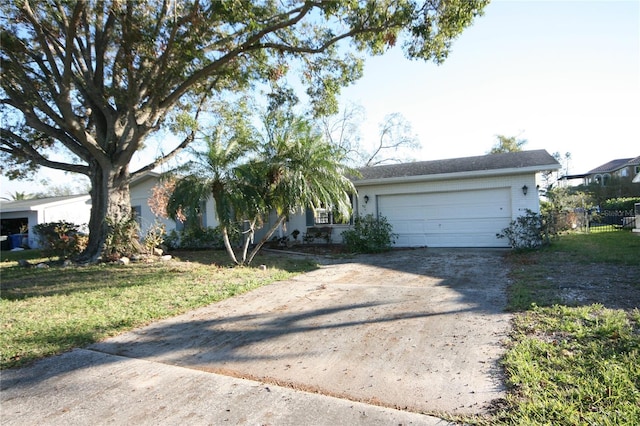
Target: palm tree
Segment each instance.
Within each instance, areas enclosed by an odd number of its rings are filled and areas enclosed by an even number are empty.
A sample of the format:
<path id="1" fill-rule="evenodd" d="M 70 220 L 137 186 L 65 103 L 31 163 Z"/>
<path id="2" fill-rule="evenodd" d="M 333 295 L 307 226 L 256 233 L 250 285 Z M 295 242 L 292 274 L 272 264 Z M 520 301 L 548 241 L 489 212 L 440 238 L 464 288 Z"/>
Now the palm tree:
<path id="1" fill-rule="evenodd" d="M 174 220 L 181 209 L 190 210 L 193 215 L 202 200 L 211 197 L 215 200 L 217 214 L 226 249 L 234 263 L 241 265 L 249 265 L 263 245 L 286 219 L 287 215 L 300 211 L 307 207 L 334 206 L 341 214 L 348 215 L 351 208 L 349 194 L 355 191 L 353 184 L 345 175 L 354 172 L 342 165 L 342 156 L 338 150 L 323 139 L 322 133 L 314 128 L 308 120 L 288 114 L 272 112 L 264 119 L 264 131 L 261 141 L 257 142 L 255 129 L 246 124 L 232 123 L 239 128 L 225 134 L 223 129 L 207 139 L 206 151 L 195 153 L 195 160 L 182 170 L 189 170 L 189 174 L 179 179 L 167 209 Z M 241 220 L 246 228 L 241 255 L 237 257 L 229 241 L 229 229 Z M 271 210 L 278 214 L 277 220 L 248 254 L 248 249 L 256 230 Z"/>
<path id="2" fill-rule="evenodd" d="M 1 199 L 9 201 L 29 200 L 34 198 L 34 195 L 24 192 L 15 191 L 14 193 L 10 193 L 9 192 L 8 197 L 2 197 Z"/>
<path id="3" fill-rule="evenodd" d="M 192 218 L 200 213 L 201 202 L 211 197 L 214 201 L 216 211 L 226 250 L 234 263 L 239 264 L 229 239 L 230 230 L 238 219 L 239 208 L 244 200 L 239 191 L 239 183 L 234 175 L 234 168 L 238 162 L 253 146 L 251 139 L 238 140 L 224 142 L 217 131 L 212 137 L 205 138 L 206 151 L 194 151 L 194 160 L 176 170 L 173 174 L 188 171 L 189 174 L 183 175 L 177 180 L 174 190 L 168 201 L 167 210 L 170 218 L 177 220 L 184 216 Z"/>
<path id="4" fill-rule="evenodd" d="M 317 129 L 306 119 L 285 113 L 273 112 L 267 116 L 264 123 L 266 136 L 261 146 L 262 154 L 248 165 L 254 176 L 262 176 L 262 191 L 261 196 L 266 212 L 275 211 L 278 218 L 253 249 L 246 261 L 249 265 L 262 246 L 285 221 L 288 215 L 301 211 L 308 207 L 317 208 L 324 206 L 333 206 L 342 215 L 348 216 L 351 212 L 350 194 L 356 192 L 353 184 L 345 175 L 356 173 L 342 164 L 344 157 L 340 150 L 325 140 L 321 131 Z"/>

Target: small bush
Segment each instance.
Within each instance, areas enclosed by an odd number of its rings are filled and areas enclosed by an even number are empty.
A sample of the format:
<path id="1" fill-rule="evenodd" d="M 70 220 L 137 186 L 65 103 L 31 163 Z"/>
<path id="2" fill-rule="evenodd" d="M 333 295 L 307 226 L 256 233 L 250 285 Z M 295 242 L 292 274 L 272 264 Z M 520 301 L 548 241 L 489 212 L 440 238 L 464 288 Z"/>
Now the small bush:
<path id="1" fill-rule="evenodd" d="M 548 239 L 545 237 L 546 233 L 546 228 L 543 219 L 539 214 L 527 209 L 524 215 L 520 216 L 515 220 L 511 221 L 510 226 L 502 230 L 500 233 L 496 234 L 497 238 L 507 238 L 511 247 L 515 249 L 533 249 L 542 247 Z"/>
<path id="2" fill-rule="evenodd" d="M 145 248 L 148 253 L 153 253 L 153 249 L 160 247 L 164 242 L 166 234 L 166 229 L 165 225 L 161 223 L 155 222 L 147 231 L 143 240 Z"/>
<path id="3" fill-rule="evenodd" d="M 604 210 L 614 210 L 629 211 L 633 212 L 635 203 L 640 203 L 640 197 L 629 197 L 625 198 L 615 198 L 609 199 L 600 204 L 600 208 Z"/>
<path id="4" fill-rule="evenodd" d="M 88 237 L 80 232 L 80 226 L 75 224 L 64 221 L 37 224 L 34 228 L 34 232 L 38 235 L 41 245 L 43 246 L 44 254 L 48 257 L 58 256 L 62 259 L 66 259 L 83 251 L 86 247 L 88 241 Z"/>
<path id="5" fill-rule="evenodd" d="M 142 252 L 143 250 L 139 240 L 139 226 L 133 215 L 131 217 L 124 219 L 119 222 L 115 222 L 107 217 L 106 222 L 109 228 L 105 244 L 107 260 L 116 260 L 123 256 L 131 256 Z"/>
<path id="6" fill-rule="evenodd" d="M 377 219 L 373 215 L 369 214 L 363 217 L 359 216 L 355 218 L 353 228 L 345 231 L 342 234 L 344 243 L 347 247 L 349 251 L 356 253 L 376 253 L 390 250 L 397 237 L 392 231 L 392 226 L 383 215 Z"/>

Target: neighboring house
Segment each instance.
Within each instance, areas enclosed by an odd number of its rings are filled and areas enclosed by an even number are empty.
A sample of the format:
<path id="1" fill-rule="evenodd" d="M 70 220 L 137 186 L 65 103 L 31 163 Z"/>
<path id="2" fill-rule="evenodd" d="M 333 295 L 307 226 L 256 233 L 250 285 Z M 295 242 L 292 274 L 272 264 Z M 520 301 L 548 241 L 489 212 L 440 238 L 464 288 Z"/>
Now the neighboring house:
<path id="1" fill-rule="evenodd" d="M 140 227 L 140 235 L 144 236 L 149 229 L 155 224 L 164 224 L 167 234 L 173 230 L 180 230 L 184 228 L 184 224 L 168 219 L 157 216 L 152 212 L 149 204 L 149 200 L 152 196 L 153 192 L 153 187 L 160 182 L 160 174 L 155 172 L 147 172 L 132 180 L 130 187 L 130 197 L 132 209 L 135 213 Z M 202 207 L 203 215 L 198 219 L 202 227 L 216 227 L 218 223 L 215 212 L 213 199 L 209 199 Z"/>
<path id="2" fill-rule="evenodd" d="M 23 229 L 28 229 L 28 246 L 34 248 L 39 247 L 39 243 L 32 229 L 36 225 L 43 223 L 59 221 L 65 221 L 79 225 L 87 225 L 90 217 L 91 203 L 89 194 L 72 196 L 56 197 L 16 201 L 0 201 L 0 208 L 1 234 L 3 242 L 3 249 L 14 248 L 9 246 L 11 240 L 10 235 L 21 234 Z M 149 228 L 157 223 L 164 224 L 167 233 L 175 229 L 179 230 L 183 228 L 182 223 L 159 217 L 153 214 L 148 203 L 149 199 L 152 195 L 152 189 L 160 180 L 160 174 L 153 172 L 149 172 L 138 177 L 130 183 L 130 197 L 132 209 L 135 213 L 140 227 L 140 236 L 144 236 Z M 215 214 L 213 201 L 209 200 L 203 206 L 203 215 L 199 219 L 202 226 L 216 227 L 218 223 Z"/>
<path id="3" fill-rule="evenodd" d="M 582 174 L 567 175 L 563 179 L 569 180 L 578 179 L 582 179 L 584 185 L 598 184 L 605 187 L 611 180 L 611 178 L 617 178 L 625 180 L 636 181 L 635 177 L 640 176 L 640 156 L 633 158 L 616 159 L 608 162 Z"/>
<path id="4" fill-rule="evenodd" d="M 38 236 L 33 232 L 33 227 L 39 224 L 60 221 L 64 221 L 80 225 L 87 225 L 90 217 L 91 201 L 89 195 L 73 195 L 47 198 L 0 202 L 0 213 L 1 235 L 3 239 L 3 249 L 15 248 L 15 242 L 8 247 L 6 242 L 12 242 L 11 235 L 24 234 L 23 230 L 27 230 L 28 247 L 39 248 Z"/>
<path id="5" fill-rule="evenodd" d="M 358 194 L 354 197 L 354 213 L 361 215 L 371 214 L 386 217 L 393 227 L 393 232 L 398 235 L 395 245 L 401 247 L 508 247 L 507 239 L 498 239 L 495 235 L 528 210 L 539 213 L 539 202 L 536 175 L 540 172 L 560 169 L 560 164 L 545 149 L 442 160 L 378 166 L 360 169 L 361 177 L 353 179 Z M 305 233 L 308 226 L 330 226 L 335 228 L 332 241 L 341 242 L 340 232 L 349 225 L 331 223 L 331 218 L 322 211 L 308 212 L 291 216 L 281 234 L 290 234 L 295 228 Z M 317 220 L 330 223 L 320 225 Z"/>

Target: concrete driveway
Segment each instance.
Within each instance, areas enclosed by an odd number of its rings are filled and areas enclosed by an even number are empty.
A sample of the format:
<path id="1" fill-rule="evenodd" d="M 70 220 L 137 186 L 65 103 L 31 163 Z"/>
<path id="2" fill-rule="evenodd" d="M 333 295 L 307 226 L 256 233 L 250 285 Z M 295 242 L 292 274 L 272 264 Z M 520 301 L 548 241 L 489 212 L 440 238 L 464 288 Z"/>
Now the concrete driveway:
<path id="1" fill-rule="evenodd" d="M 429 416 L 402 419 L 402 415 L 482 414 L 504 393 L 498 361 L 503 352 L 502 342 L 509 331 L 510 315 L 504 312 L 507 279 L 501 250 L 437 249 L 416 249 L 355 258 L 342 261 L 328 261 L 319 269 L 287 281 L 279 282 L 180 316 L 161 321 L 91 346 L 83 356 L 113 356 L 119 360 L 143 361 L 158 367 L 150 371 L 161 371 L 171 365 L 211 376 L 247 380 L 271 390 L 327 398 L 353 408 L 362 406 L 388 414 L 394 423 L 435 424 Z M 4 386 L 3 409 L 7 414 L 7 402 L 15 403 L 16 394 L 7 396 L 6 391 L 24 386 L 27 375 L 33 381 L 35 375 L 18 370 L 9 373 L 10 385 Z M 256 421 L 271 424 L 294 424 L 297 420 L 289 416 L 274 422 L 264 419 Z M 335 421 L 325 416 L 307 420 L 303 423 L 328 424 Z M 246 410 L 251 411 L 255 396 L 246 396 Z M 285 411 L 295 406 L 280 402 L 280 409 Z M 342 414 L 337 419 L 351 424 L 350 418 Z M 109 384 L 118 388 L 126 377 Z M 361 424 L 375 424 L 372 417 Z M 241 401 L 235 401 L 235 408 L 243 406 Z"/>

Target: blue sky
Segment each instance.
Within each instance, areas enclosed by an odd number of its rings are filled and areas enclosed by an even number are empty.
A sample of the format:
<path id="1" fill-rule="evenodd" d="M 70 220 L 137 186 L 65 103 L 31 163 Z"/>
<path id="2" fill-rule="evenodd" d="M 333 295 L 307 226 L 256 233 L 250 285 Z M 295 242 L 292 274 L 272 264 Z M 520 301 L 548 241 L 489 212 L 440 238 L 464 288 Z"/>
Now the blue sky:
<path id="1" fill-rule="evenodd" d="M 387 114 L 399 112 L 410 122 L 423 148 L 412 155 L 416 161 L 469 156 L 485 154 L 495 142 L 496 134 L 528 139 L 525 149 L 545 149 L 550 152 L 571 153 L 570 173 L 585 172 L 612 159 L 640 156 L 640 1 L 531 1 L 497 0 L 488 6 L 482 16 L 456 40 L 450 55 L 443 65 L 406 60 L 399 49 L 367 61 L 363 78 L 343 91 L 342 100 L 363 105 L 367 119 L 360 130 L 364 141 L 377 141 L 378 126 Z M 36 192 L 43 189 L 33 183 L 20 184 L 9 182 L 3 177 L 0 182 L 0 196 L 17 191 Z M 69 175 L 56 175 L 53 184 L 60 185 L 75 180 Z"/>
<path id="2" fill-rule="evenodd" d="M 640 156 L 640 1 L 518 1 L 496 0 L 487 7 L 483 16 L 456 41 L 449 57 L 443 65 L 405 60 L 399 50 L 368 60 L 363 79 L 343 92 L 344 98 L 366 107 L 369 133 L 364 140 L 376 140 L 378 125 L 387 113 L 400 112 L 412 125 L 422 144 L 422 150 L 414 154 L 416 160 L 428 160 L 485 154 L 495 142 L 495 135 L 517 136 L 529 140 L 523 149 L 545 149 L 550 152 L 571 153 L 570 173 L 585 172 L 615 158 Z"/>

